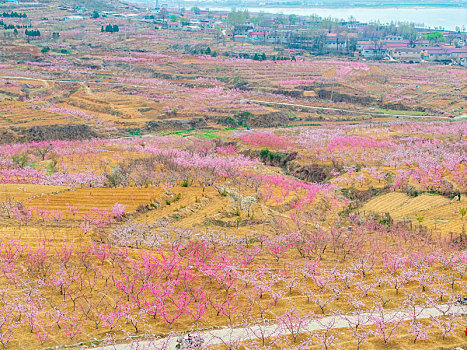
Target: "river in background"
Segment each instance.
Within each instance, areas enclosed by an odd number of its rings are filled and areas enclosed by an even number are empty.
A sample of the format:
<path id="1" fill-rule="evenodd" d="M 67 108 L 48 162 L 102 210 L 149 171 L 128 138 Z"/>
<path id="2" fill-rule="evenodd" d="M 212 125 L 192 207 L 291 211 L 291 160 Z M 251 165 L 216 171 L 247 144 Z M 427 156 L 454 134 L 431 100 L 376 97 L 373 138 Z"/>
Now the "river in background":
<path id="1" fill-rule="evenodd" d="M 368 22 L 379 21 L 383 24 L 388 23 L 392 21 L 411 22 L 422 25 L 428 28 L 437 28 L 441 27 L 448 30 L 455 30 L 456 26 L 462 27 L 463 25 L 467 26 L 467 7 L 366 7 L 338 8 L 323 8 L 319 7 L 315 8 L 271 7 L 248 7 L 249 13 L 254 13 L 261 12 L 277 14 L 282 13 L 286 15 L 293 14 L 305 16 L 315 14 L 321 17 L 329 17 L 347 20 L 351 16 L 362 22 Z M 208 7 L 212 11 L 231 11 L 230 7 Z M 200 8 L 205 9 L 201 4 Z"/>

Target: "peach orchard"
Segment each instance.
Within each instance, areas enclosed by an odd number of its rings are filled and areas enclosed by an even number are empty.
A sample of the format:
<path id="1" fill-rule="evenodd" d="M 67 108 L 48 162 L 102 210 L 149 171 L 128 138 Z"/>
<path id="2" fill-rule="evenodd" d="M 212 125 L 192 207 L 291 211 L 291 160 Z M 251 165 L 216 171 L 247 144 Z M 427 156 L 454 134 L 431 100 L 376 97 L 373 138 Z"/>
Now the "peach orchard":
<path id="1" fill-rule="evenodd" d="M 329 348 L 346 339 L 352 347 L 388 346 L 408 337 L 422 348 L 435 339 L 447 345 L 455 344 L 466 320 L 465 311 L 459 312 L 456 297 L 467 289 L 467 255 L 465 249 L 465 231 L 450 235 L 415 228 L 377 216 L 358 213 L 353 195 L 376 188 L 381 193 L 395 191 L 416 193 L 434 192 L 453 197 L 466 191 L 467 122 L 420 123 L 390 122 L 353 125 L 336 125 L 258 131 L 226 132 L 213 140 L 196 137 L 158 136 L 78 141 L 50 141 L 0 146 L 3 227 L 0 245 L 0 342 L 4 348 L 16 348 L 22 343 L 27 348 L 50 347 L 60 344 L 134 342 L 146 338 L 177 336 L 181 331 L 204 332 L 221 327 L 251 329 L 248 339 L 221 338 L 218 343 L 227 348 Z M 277 165 L 293 152 L 297 164 L 312 164 L 326 175 L 319 182 L 305 181 Z M 113 191 L 131 189 L 149 193 L 142 203 L 108 200 L 101 206 L 97 195 L 106 189 Z M 328 322 L 312 333 L 307 327 L 311 322 L 352 315 L 344 334 Z M 219 207 L 189 226 L 183 217 L 217 200 Z M 8 183 L 37 189 L 38 195 L 19 201 Z M 59 202 L 54 197 L 86 190 L 97 196 L 85 203 L 76 194 L 75 201 Z M 438 310 L 430 317 L 420 316 L 427 309 Z M 460 208 L 457 219 L 464 220 L 465 209 Z M 404 310 L 406 317 L 395 314 L 393 310 Z M 48 187 L 55 189 L 50 193 L 40 191 Z"/>

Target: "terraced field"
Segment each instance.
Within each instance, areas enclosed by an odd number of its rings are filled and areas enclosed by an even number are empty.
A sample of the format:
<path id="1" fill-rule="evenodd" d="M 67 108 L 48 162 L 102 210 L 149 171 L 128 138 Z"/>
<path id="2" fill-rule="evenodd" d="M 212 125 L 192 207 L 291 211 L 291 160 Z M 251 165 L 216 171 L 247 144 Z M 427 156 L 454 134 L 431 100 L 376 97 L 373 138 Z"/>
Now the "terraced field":
<path id="1" fill-rule="evenodd" d="M 35 198 L 27 202 L 27 206 L 31 208 L 46 208 L 50 210 L 59 210 L 65 212 L 70 205 L 77 208 L 76 212 L 78 216 L 88 213 L 91 209 L 105 210 L 111 210 L 116 202 L 125 206 L 125 211 L 130 213 L 134 211 L 141 205 L 148 205 L 157 201 L 160 201 L 164 191 L 160 188 L 143 188 L 127 187 L 125 188 L 84 188 L 57 194 L 43 196 Z"/>
<path id="2" fill-rule="evenodd" d="M 45 196 L 52 193 L 60 192 L 64 192 L 70 190 L 70 188 L 65 186 L 51 186 L 43 185 L 21 184 L 0 184 L 0 201 L 26 201 L 32 198 L 40 196 Z"/>
<path id="3" fill-rule="evenodd" d="M 459 202 L 456 198 L 451 200 L 441 196 L 425 194 L 417 197 L 411 197 L 403 193 L 395 192 L 376 197 L 361 207 L 361 211 L 367 213 L 375 213 L 382 214 L 389 213 L 393 219 L 400 221 L 411 221 L 414 225 L 419 223 L 417 219 L 421 220 L 422 225 L 428 228 L 444 234 L 452 233 L 457 234 L 462 233 L 462 220 L 458 210 L 467 206 L 467 200 L 464 195 Z"/>

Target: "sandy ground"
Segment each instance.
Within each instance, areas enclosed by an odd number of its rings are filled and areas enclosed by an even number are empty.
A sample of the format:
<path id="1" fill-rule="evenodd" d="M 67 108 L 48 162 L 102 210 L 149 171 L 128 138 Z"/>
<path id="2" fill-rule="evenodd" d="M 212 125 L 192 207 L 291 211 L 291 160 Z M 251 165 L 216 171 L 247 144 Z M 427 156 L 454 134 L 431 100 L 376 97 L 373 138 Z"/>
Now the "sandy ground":
<path id="1" fill-rule="evenodd" d="M 213 346 L 227 343 L 232 340 L 239 341 L 244 341 L 258 339 L 252 334 L 273 334 L 277 337 L 289 335 L 289 331 L 282 329 L 278 329 L 278 324 L 270 324 L 272 325 L 257 327 L 259 326 L 220 329 L 209 331 L 197 332 L 196 336 L 202 337 L 204 346 Z M 369 318 L 371 314 L 363 314 L 358 317 L 350 315 L 341 315 L 324 317 L 311 321 L 308 325 L 303 328 L 303 333 L 315 332 L 329 328 L 335 329 L 351 327 L 351 324 L 359 320 L 364 319 L 362 326 L 368 326 L 374 324 Z M 152 349 L 174 349 L 177 344 L 177 338 L 158 339 L 160 340 L 140 342 L 136 344 L 121 344 L 98 348 L 102 350 L 132 350 L 138 347 Z M 467 306 L 459 304 L 451 308 L 441 304 L 438 308 L 429 308 L 416 310 L 417 320 L 446 315 L 461 315 L 467 313 Z M 408 321 L 412 319 L 410 312 L 402 310 L 385 313 L 386 320 L 397 320 Z"/>

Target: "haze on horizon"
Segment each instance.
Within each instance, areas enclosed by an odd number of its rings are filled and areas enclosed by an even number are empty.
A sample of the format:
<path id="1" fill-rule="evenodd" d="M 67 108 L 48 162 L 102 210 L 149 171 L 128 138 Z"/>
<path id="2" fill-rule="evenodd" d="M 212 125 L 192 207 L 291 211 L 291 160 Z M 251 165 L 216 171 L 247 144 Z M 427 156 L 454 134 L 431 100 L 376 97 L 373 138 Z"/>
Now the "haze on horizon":
<path id="1" fill-rule="evenodd" d="M 187 3 L 196 3 L 201 5 L 206 4 L 224 4 L 232 6 L 260 6 L 297 7 L 301 6 L 318 7 L 371 7 L 394 6 L 427 7 L 443 7 L 448 6 L 463 7 L 467 7 L 467 0 L 390 0 L 318 0 L 320 1 L 312 0 L 167 0 L 161 2 L 169 4 L 180 5 Z"/>

